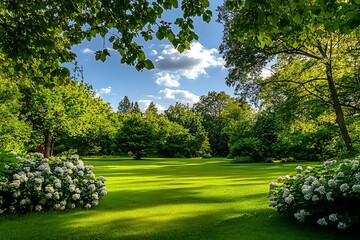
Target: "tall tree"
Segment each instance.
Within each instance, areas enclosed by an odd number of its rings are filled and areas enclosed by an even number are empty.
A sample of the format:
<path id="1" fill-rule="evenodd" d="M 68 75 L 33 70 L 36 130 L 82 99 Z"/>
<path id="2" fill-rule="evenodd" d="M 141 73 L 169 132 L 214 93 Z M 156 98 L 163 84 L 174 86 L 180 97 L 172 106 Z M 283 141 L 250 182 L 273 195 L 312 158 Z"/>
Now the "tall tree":
<path id="1" fill-rule="evenodd" d="M 118 131 L 116 135 L 116 140 L 118 148 L 123 152 L 128 151 L 132 152 L 135 160 L 140 160 L 144 152 L 148 151 L 155 148 L 157 144 L 154 140 L 156 139 L 155 137 L 154 130 L 152 124 L 139 114 L 127 114 L 123 122 L 122 121 L 122 126 Z"/>
<path id="2" fill-rule="evenodd" d="M 128 97 L 127 96 L 123 96 L 125 97 L 119 102 L 118 108 L 118 112 L 122 114 L 130 112 L 132 109 L 132 105 Z"/>
<path id="3" fill-rule="evenodd" d="M 229 74 L 226 81 L 228 85 L 232 85 L 246 97 L 257 91 L 259 87 L 256 83 L 256 79 L 263 68 L 270 62 L 276 60 L 280 54 L 285 54 L 290 58 L 294 56 L 302 56 L 311 67 L 322 69 L 322 74 L 314 79 L 307 79 L 313 81 L 326 81 L 328 86 L 328 94 L 331 98 L 331 103 L 336 114 L 337 122 L 347 148 L 351 151 L 352 143 L 347 128 L 341 102 L 338 95 L 337 80 L 337 71 L 342 68 L 345 59 L 351 62 L 349 66 L 358 61 L 359 52 L 358 41 L 359 27 L 352 24 L 356 18 L 347 18 L 348 22 L 341 24 L 343 11 L 357 16 L 360 4 L 354 1 L 295 1 L 291 0 L 282 2 L 276 0 L 263 2 L 248 0 L 246 1 L 226 1 L 224 5 L 220 10 L 220 20 L 225 26 L 223 41 L 220 49 L 223 54 L 229 69 Z M 300 85 L 304 86 L 304 82 Z"/>

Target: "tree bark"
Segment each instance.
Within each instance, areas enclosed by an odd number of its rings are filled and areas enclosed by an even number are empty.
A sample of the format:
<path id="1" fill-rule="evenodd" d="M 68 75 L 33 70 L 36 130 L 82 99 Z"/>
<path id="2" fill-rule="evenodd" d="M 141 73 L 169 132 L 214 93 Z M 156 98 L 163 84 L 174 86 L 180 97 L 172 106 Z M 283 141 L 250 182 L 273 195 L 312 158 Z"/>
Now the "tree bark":
<path id="1" fill-rule="evenodd" d="M 44 132 L 45 146 L 45 152 L 44 157 L 47 158 L 51 156 L 51 134 L 49 130 L 45 130 Z"/>
<path id="2" fill-rule="evenodd" d="M 329 87 L 331 93 L 331 97 L 333 102 L 333 106 L 336 114 L 336 119 L 342 135 L 344 141 L 347 149 L 349 151 L 353 150 L 352 149 L 352 143 L 351 138 L 347 129 L 347 128 L 339 98 L 337 93 L 333 79 L 332 72 L 332 66 L 330 61 L 326 65 L 326 74 Z"/>

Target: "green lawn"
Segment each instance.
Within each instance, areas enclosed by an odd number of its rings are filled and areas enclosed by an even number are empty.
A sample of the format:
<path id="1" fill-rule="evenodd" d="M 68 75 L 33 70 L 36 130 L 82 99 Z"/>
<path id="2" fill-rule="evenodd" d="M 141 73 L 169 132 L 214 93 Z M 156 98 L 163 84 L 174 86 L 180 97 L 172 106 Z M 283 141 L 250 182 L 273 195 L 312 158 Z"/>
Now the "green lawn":
<path id="1" fill-rule="evenodd" d="M 266 196 L 268 189 L 268 183 L 275 180 L 278 176 L 294 173 L 294 168 L 299 164 L 231 164 L 227 159 L 150 159 L 138 161 L 118 158 L 86 158 L 84 162 L 95 166 L 94 171 L 97 176 L 104 175 L 107 179 L 108 194 L 96 209 L 86 210 L 67 210 L 63 212 L 34 213 L 23 215 L 10 215 L 0 216 L 0 239 L 239 239 L 243 240 L 252 239 L 256 240 L 263 239 L 314 239 L 318 240 L 345 239 L 356 239 L 355 233 L 345 233 L 304 225 L 278 215 L 275 209 L 268 207 L 268 200 Z"/>

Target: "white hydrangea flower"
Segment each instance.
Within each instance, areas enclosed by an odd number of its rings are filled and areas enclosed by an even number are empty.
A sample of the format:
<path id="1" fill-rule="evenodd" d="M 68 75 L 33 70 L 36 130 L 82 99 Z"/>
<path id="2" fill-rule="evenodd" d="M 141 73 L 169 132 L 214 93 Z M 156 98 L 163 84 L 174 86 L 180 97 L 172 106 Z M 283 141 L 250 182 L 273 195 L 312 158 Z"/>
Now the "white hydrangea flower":
<path id="1" fill-rule="evenodd" d="M 294 214 L 294 216 L 298 221 L 303 222 L 305 221 L 306 216 L 309 216 L 310 214 L 311 213 L 307 212 L 303 209 L 301 209 L 301 210 Z"/>
<path id="2" fill-rule="evenodd" d="M 55 190 L 54 190 L 53 186 L 49 185 L 48 184 L 45 188 L 45 191 L 49 193 L 54 193 Z"/>
<path id="3" fill-rule="evenodd" d="M 99 201 L 97 200 L 93 200 L 91 205 L 94 207 L 98 206 L 99 205 Z"/>
<path id="4" fill-rule="evenodd" d="M 75 201 L 79 199 L 80 199 L 80 194 L 76 194 L 78 193 L 72 195 L 72 199 Z"/>
<path id="5" fill-rule="evenodd" d="M 13 182 L 9 184 L 10 188 L 12 188 L 16 189 L 20 188 L 20 184 L 21 184 L 20 180 L 13 180 Z"/>
<path id="6" fill-rule="evenodd" d="M 334 201 L 334 198 L 332 198 L 332 192 L 327 192 L 329 193 L 326 193 L 327 200 L 330 201 Z"/>
<path id="7" fill-rule="evenodd" d="M 314 190 L 314 191 L 318 192 L 322 195 L 326 194 L 326 190 L 324 186 L 320 185 L 322 186 L 320 186 Z"/>
<path id="8" fill-rule="evenodd" d="M 290 194 L 289 196 L 285 198 L 285 203 L 290 204 L 295 200 L 293 199 L 295 199 L 293 195 Z"/>
<path id="9" fill-rule="evenodd" d="M 70 208 L 75 208 L 76 206 L 76 205 L 72 203 L 70 206 L 72 207 Z"/>
<path id="10" fill-rule="evenodd" d="M 334 179 L 330 179 L 328 182 L 328 186 L 333 188 L 336 187 L 337 184 L 335 180 Z"/>
<path id="11" fill-rule="evenodd" d="M 324 219 L 326 218 L 320 218 L 322 219 L 318 219 L 317 222 L 319 225 L 326 226 L 328 224 L 326 220 Z"/>
<path id="12" fill-rule="evenodd" d="M 269 204 L 270 207 L 276 207 L 277 205 L 277 201 L 270 201 Z"/>
<path id="13" fill-rule="evenodd" d="M 92 191 L 93 193 L 96 189 L 96 186 L 94 184 L 90 184 L 88 187 L 88 189 Z"/>
<path id="14" fill-rule="evenodd" d="M 81 193 L 81 190 L 78 188 L 76 188 L 75 191 L 75 193 L 79 193 L 77 194 Z"/>
<path id="15" fill-rule="evenodd" d="M 303 179 L 303 178 L 302 174 L 296 174 L 296 181 L 299 182 Z"/>
<path id="16" fill-rule="evenodd" d="M 79 160 L 79 155 L 75 154 L 74 154 L 70 156 L 70 159 L 77 160 Z"/>
<path id="17" fill-rule="evenodd" d="M 5 211 L 2 209 L 0 209 L 0 214 L 4 213 Z"/>
<path id="18" fill-rule="evenodd" d="M 78 175 L 80 176 L 84 176 L 84 172 L 80 170 L 79 172 L 78 170 Z"/>
<path id="19" fill-rule="evenodd" d="M 307 185 L 303 185 L 302 188 L 302 194 L 305 194 L 303 195 L 307 194 L 312 193 L 312 189 L 313 190 L 311 186 Z"/>
<path id="20" fill-rule="evenodd" d="M 345 183 L 340 186 L 340 190 L 343 192 L 345 192 L 350 188 L 347 183 Z"/>
<path id="21" fill-rule="evenodd" d="M 274 182 L 272 182 L 269 184 L 270 188 L 271 189 L 272 189 L 278 186 L 278 183 Z"/>
<path id="22" fill-rule="evenodd" d="M 42 189 L 41 185 L 37 185 L 39 186 L 34 186 L 34 190 L 37 191 L 41 191 Z"/>
<path id="23" fill-rule="evenodd" d="M 280 175 L 277 180 L 279 182 L 283 182 L 283 179 Z"/>
<path id="24" fill-rule="evenodd" d="M 302 166 L 297 166 L 295 169 L 300 172 L 303 170 Z"/>
<path id="25" fill-rule="evenodd" d="M 353 185 L 352 189 L 354 192 L 358 192 L 359 194 L 360 190 L 360 184 L 357 184 Z"/>
<path id="26" fill-rule="evenodd" d="M 85 207 L 86 209 L 90 209 L 92 207 L 91 204 L 86 204 Z"/>
<path id="27" fill-rule="evenodd" d="M 21 191 L 17 191 L 13 193 L 13 197 L 16 198 L 17 198 L 21 195 Z"/>
<path id="28" fill-rule="evenodd" d="M 304 196 L 305 200 L 310 200 L 312 198 L 312 194 L 310 192 L 309 194 L 305 194 Z"/>
<path id="29" fill-rule="evenodd" d="M 313 203 L 314 202 L 319 200 L 319 197 L 317 195 L 313 195 L 312 198 Z"/>
<path id="30" fill-rule="evenodd" d="M 336 222 L 338 219 L 337 214 L 330 214 L 329 216 L 329 220 L 333 222 Z"/>
<path id="31" fill-rule="evenodd" d="M 347 225 L 345 223 L 339 222 L 337 226 L 338 229 L 346 229 L 347 227 Z"/>
<path id="32" fill-rule="evenodd" d="M 76 188 L 76 186 L 72 184 L 70 184 L 69 187 L 70 192 L 74 192 Z"/>
<path id="33" fill-rule="evenodd" d="M 107 181 L 105 180 L 107 179 L 103 176 L 101 176 L 97 179 L 103 182 Z M 286 177 L 286 176 L 285 175 L 285 177 Z"/>
<path id="34" fill-rule="evenodd" d="M 21 206 L 26 205 L 27 202 L 26 199 L 22 199 L 20 202 L 20 204 Z"/>
<path id="35" fill-rule="evenodd" d="M 47 199 L 51 199 L 53 197 L 52 193 L 46 193 L 45 196 Z"/>
<path id="36" fill-rule="evenodd" d="M 98 200 L 99 199 L 98 194 L 97 192 L 96 192 L 92 194 L 92 197 L 94 200 Z"/>

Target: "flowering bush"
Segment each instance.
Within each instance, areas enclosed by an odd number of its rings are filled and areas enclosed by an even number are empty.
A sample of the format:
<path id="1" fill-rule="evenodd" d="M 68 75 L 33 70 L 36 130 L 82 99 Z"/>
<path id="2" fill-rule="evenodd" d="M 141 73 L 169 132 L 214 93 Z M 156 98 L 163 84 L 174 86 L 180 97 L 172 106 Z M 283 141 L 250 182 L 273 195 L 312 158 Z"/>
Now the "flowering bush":
<path id="1" fill-rule="evenodd" d="M 35 153 L 23 158 L 18 157 L 19 161 L 17 165 L 7 166 L 9 172 L 5 173 L 0 181 L 0 214 L 4 212 L 15 212 L 40 211 L 50 209 L 63 210 L 67 208 L 73 208 L 78 207 L 91 208 L 97 206 L 101 197 L 107 194 L 104 183 L 106 179 L 102 176 L 96 179 L 91 166 L 84 165 L 83 161 L 79 159 L 79 155 L 74 155 L 64 161 L 59 158 L 51 160 L 44 158 L 41 153 Z"/>
<path id="2" fill-rule="evenodd" d="M 279 177 L 277 181 L 270 183 L 270 190 L 268 194 L 270 201 L 269 206 L 276 207 L 279 213 L 289 216 L 294 216 L 297 221 L 304 222 L 316 223 L 323 226 L 332 226 L 342 230 L 360 224 L 360 189 L 360 177 L 359 158 L 353 160 L 335 161 L 337 160 L 323 162 L 323 166 L 314 168 L 308 166 L 305 170 L 300 166 L 296 167 L 297 174 L 294 176 Z"/>

